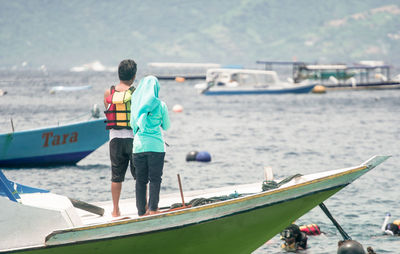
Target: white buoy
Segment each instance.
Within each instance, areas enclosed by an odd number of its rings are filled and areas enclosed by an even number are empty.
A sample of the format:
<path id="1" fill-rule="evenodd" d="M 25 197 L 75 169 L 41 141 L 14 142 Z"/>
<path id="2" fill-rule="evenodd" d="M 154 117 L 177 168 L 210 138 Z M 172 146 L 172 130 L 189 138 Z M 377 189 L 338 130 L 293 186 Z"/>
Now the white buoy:
<path id="1" fill-rule="evenodd" d="M 181 112 L 183 111 L 183 107 L 179 104 L 175 104 L 177 105 L 174 105 L 172 110 L 174 111 L 172 112 L 178 112 L 176 113 Z"/>

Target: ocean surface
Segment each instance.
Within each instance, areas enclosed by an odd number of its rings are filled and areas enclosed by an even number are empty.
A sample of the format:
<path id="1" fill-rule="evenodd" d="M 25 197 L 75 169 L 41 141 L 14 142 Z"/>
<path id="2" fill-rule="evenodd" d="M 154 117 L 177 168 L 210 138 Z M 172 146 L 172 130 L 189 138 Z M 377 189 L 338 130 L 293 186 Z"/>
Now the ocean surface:
<path id="1" fill-rule="evenodd" d="M 284 178 L 298 173 L 305 174 L 359 165 L 374 155 L 393 155 L 390 159 L 324 202 L 334 217 L 347 233 L 365 247 L 370 246 L 378 253 L 400 253 L 400 237 L 383 236 L 380 229 L 387 211 L 392 214 L 391 220 L 400 219 L 400 194 L 399 190 L 400 168 L 400 90 L 331 91 L 325 94 L 281 95 L 245 95 L 212 97 L 200 95 L 194 87 L 197 81 L 188 81 L 181 83 L 173 81 L 161 81 L 160 97 L 170 108 L 171 129 L 164 133 L 168 147 L 162 185 L 162 193 L 179 192 L 177 173 L 181 178 L 184 191 L 238 184 L 260 182 L 260 188 L 264 177 L 263 170 L 266 166 L 272 167 L 275 178 Z M 16 131 L 66 123 L 90 118 L 92 106 L 96 104 L 103 108 L 103 92 L 118 81 L 117 74 L 113 72 L 68 72 L 0 71 L 0 88 L 8 93 L 0 98 L 0 133 L 11 132 L 11 118 Z M 3 170 L 7 177 L 22 184 L 29 185 L 90 202 L 110 200 L 110 163 L 107 143 L 74 166 L 62 167 Z M 299 225 L 316 223 L 325 234 L 318 236 L 310 236 L 308 242 L 309 249 L 303 252 L 311 254 L 337 253 L 337 242 L 343 238 L 318 206 L 295 222 Z M 208 151 L 212 157 L 211 163 L 186 162 L 185 157 L 191 151 Z M 253 253 L 283 253 L 280 248 L 281 241 L 277 235 Z M 128 171 L 126 180 L 123 185 L 122 198 L 134 198 L 134 180 Z M 89 85 L 93 88 L 82 91 L 49 93 L 53 86 L 79 86 Z M 176 103 L 182 105 L 184 112 L 176 113 L 171 110 Z"/>

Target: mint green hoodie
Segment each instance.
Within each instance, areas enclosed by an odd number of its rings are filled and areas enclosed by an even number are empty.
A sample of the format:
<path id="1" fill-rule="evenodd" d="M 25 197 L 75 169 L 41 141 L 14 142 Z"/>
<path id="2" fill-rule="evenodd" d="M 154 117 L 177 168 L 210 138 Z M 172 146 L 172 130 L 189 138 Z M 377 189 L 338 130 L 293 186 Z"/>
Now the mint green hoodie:
<path id="1" fill-rule="evenodd" d="M 141 80 L 138 86 L 132 95 L 131 102 L 131 116 L 130 123 L 134 134 L 133 153 L 150 152 L 165 152 L 165 147 L 161 129 L 166 130 L 170 127 L 170 122 L 168 114 L 168 109 L 165 103 L 158 98 L 158 94 L 160 89 L 160 85 L 157 78 L 153 76 L 147 76 Z"/>

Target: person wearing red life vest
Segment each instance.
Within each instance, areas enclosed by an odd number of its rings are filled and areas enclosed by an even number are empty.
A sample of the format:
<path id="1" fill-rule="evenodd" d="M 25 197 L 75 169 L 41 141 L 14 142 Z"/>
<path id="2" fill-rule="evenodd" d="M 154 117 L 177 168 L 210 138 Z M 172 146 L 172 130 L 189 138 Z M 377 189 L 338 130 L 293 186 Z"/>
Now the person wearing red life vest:
<path id="1" fill-rule="evenodd" d="M 106 117 L 106 127 L 109 131 L 109 149 L 111 164 L 111 190 L 113 202 L 113 207 L 112 216 L 115 217 L 122 216 L 119 207 L 119 202 L 122 186 L 122 182 L 124 181 L 126 172 L 129 164 L 131 165 L 131 173 L 135 179 L 135 173 L 132 160 L 132 152 L 134 135 L 129 123 L 130 119 L 130 97 L 134 90 L 133 83 L 135 79 L 137 70 L 137 65 L 134 60 L 127 59 L 120 62 L 118 69 L 119 83 L 104 92 L 104 104 L 106 109 L 105 113 Z"/>

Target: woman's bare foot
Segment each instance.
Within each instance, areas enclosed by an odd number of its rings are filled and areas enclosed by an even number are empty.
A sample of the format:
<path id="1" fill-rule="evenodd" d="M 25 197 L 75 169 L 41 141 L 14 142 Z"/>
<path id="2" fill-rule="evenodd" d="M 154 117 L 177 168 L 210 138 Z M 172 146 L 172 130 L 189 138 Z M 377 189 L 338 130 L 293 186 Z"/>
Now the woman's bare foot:
<path id="1" fill-rule="evenodd" d="M 155 211 L 147 210 L 145 214 L 141 215 L 140 216 L 140 217 L 145 216 L 152 215 L 160 213 L 161 212 L 157 210 Z"/>
<path id="2" fill-rule="evenodd" d="M 114 210 L 116 209 L 114 209 L 111 214 L 113 218 L 114 217 L 118 217 L 121 216 L 120 211 L 119 209 Z"/>
<path id="3" fill-rule="evenodd" d="M 148 213 L 150 214 L 148 215 L 152 215 L 160 213 L 161 212 L 157 210 L 155 211 L 151 211 L 151 209 Z"/>

